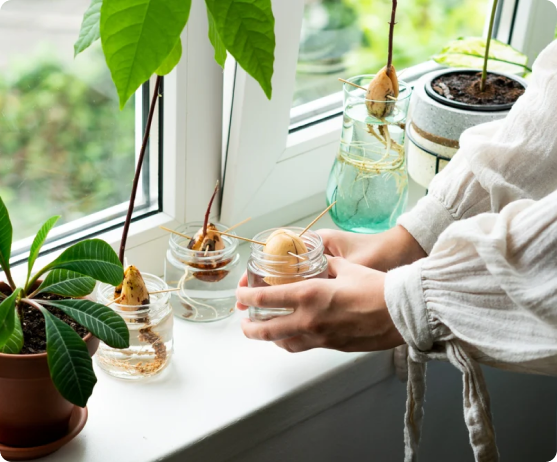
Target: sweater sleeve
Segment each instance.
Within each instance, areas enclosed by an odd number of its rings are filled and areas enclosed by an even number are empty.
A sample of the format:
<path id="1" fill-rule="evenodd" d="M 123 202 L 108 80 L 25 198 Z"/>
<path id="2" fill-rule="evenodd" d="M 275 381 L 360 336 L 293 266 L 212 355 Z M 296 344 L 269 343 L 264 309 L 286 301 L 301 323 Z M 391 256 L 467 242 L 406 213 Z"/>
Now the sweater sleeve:
<path id="1" fill-rule="evenodd" d="M 557 191 L 539 201 L 521 200 L 507 205 L 499 214 L 487 213 L 453 224 L 447 228 L 433 248 L 429 257 L 389 272 L 386 277 L 385 294 L 388 307 L 394 322 L 409 346 L 424 353 L 442 349 L 444 344 L 456 342 L 477 362 L 517 371 L 557 375 Z"/>
<path id="2" fill-rule="evenodd" d="M 460 150 L 448 165 L 431 183 L 428 196 L 424 197 L 412 211 L 400 217 L 398 223 L 409 231 L 428 255 L 441 233 L 453 222 L 487 212 L 498 212 L 509 203 L 521 199 L 531 199 L 538 200 L 557 189 L 557 144 L 553 124 L 557 117 L 557 41 L 553 41 L 540 55 L 534 64 L 532 78 L 525 93 L 515 104 L 505 119 L 477 126 L 465 131 L 460 138 Z"/>

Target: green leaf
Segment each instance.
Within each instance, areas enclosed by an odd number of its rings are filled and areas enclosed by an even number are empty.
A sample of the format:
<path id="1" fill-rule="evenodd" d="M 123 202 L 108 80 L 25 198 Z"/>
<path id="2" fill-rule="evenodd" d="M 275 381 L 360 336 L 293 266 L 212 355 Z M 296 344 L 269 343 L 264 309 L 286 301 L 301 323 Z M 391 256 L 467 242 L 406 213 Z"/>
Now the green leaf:
<path id="1" fill-rule="evenodd" d="M 163 76 L 169 74 L 179 62 L 181 58 L 182 54 L 182 46 L 181 39 L 179 39 L 169 55 L 155 72 L 158 75 Z"/>
<path id="2" fill-rule="evenodd" d="M 14 330 L 15 326 L 15 303 L 18 295 L 21 289 L 16 289 L 8 298 L 4 299 L 0 305 L 0 347 L 4 346 L 12 334 Z"/>
<path id="3" fill-rule="evenodd" d="M 150 78 L 155 71 L 159 68 L 174 48 L 188 20 L 191 4 L 191 0 L 104 0 L 101 10 L 100 34 L 105 58 L 118 92 L 121 108 L 141 85 Z"/>
<path id="4" fill-rule="evenodd" d="M 40 250 L 46 239 L 50 231 L 61 216 L 54 216 L 47 220 L 47 221 L 41 228 L 35 237 L 31 247 L 30 254 L 28 261 L 28 273 L 27 280 L 29 280 L 32 270 L 34 264 L 39 254 Z"/>
<path id="5" fill-rule="evenodd" d="M 81 337 L 69 326 L 54 316 L 46 308 L 40 307 L 46 321 L 47 357 L 51 376 L 56 387 L 63 397 L 77 406 L 85 407 L 97 380 L 92 367 L 92 361 L 85 343 Z"/>
<path id="6" fill-rule="evenodd" d="M 274 27 L 274 18 L 271 6 L 271 0 L 206 0 L 206 5 L 214 21 L 214 26 L 223 44 L 244 70 L 258 82 L 268 98 L 272 96 L 272 80 L 274 61 L 275 40 Z"/>
<path id="7" fill-rule="evenodd" d="M 39 288 L 38 293 L 50 293 L 70 297 L 81 297 L 89 294 L 94 290 L 96 283 L 95 279 L 76 272 L 63 269 L 55 269 L 49 273 Z"/>
<path id="8" fill-rule="evenodd" d="M 19 316 L 15 313 L 14 320 L 14 329 L 12 333 L 6 342 L 4 346 L 0 348 L 0 352 L 6 354 L 19 354 L 23 346 L 24 342 L 24 337 L 22 328 Z"/>
<path id="9" fill-rule="evenodd" d="M 13 230 L 8 211 L 3 201 L 0 196 L 0 265 L 6 274 L 9 272 L 9 264 L 11 249 Z"/>
<path id="10" fill-rule="evenodd" d="M 76 56 L 90 46 L 97 40 L 100 38 L 100 24 L 101 8 L 103 0 L 91 0 L 91 3 L 84 15 L 78 40 L 74 45 L 74 56 Z"/>
<path id="11" fill-rule="evenodd" d="M 474 37 L 464 37 L 451 42 L 438 54 L 431 58 L 438 63 L 451 67 L 475 68 L 482 69 L 486 46 L 486 42 L 484 38 Z M 492 38 L 490 49 L 488 63 L 488 70 L 498 72 L 505 72 L 515 74 L 522 74 L 525 70 L 531 73 L 531 69 L 527 67 L 528 57 L 509 45 Z"/>
<path id="12" fill-rule="evenodd" d="M 108 345 L 114 348 L 129 348 L 129 331 L 126 324 L 122 318 L 112 310 L 104 305 L 87 300 L 82 299 L 79 300 L 42 301 L 42 303 L 54 306 L 60 309 L 79 323 Z"/>
<path id="13" fill-rule="evenodd" d="M 123 269 L 118 257 L 111 247 L 104 241 L 97 239 L 93 239 L 80 242 L 65 250 L 55 261 L 48 265 L 45 269 L 49 270 L 54 269 L 65 269 L 77 272 L 103 282 L 116 286 L 122 282 L 123 278 Z"/>
<path id="14" fill-rule="evenodd" d="M 224 69 L 227 54 L 226 48 L 221 39 L 216 28 L 215 21 L 212 15 L 207 8 L 207 13 L 209 28 L 209 38 L 212 45 L 215 51 L 214 58 L 217 63 Z"/>

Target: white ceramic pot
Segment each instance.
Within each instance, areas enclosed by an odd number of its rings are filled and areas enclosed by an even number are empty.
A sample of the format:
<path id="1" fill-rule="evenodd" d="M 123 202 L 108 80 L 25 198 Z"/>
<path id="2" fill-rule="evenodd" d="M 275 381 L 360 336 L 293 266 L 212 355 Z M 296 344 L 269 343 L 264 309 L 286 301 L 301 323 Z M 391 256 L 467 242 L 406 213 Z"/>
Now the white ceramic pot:
<path id="1" fill-rule="evenodd" d="M 434 176 L 444 168 L 459 148 L 459 137 L 467 129 L 480 124 L 504 118 L 511 109 L 512 104 L 502 105 L 483 106 L 473 105 L 452 101 L 436 93 L 431 87 L 431 82 L 441 75 L 452 73 L 476 73 L 482 71 L 477 69 L 447 69 L 428 73 L 422 77 L 415 86 L 409 113 L 410 123 L 407 124 L 407 148 L 408 170 L 411 177 L 420 185 L 427 189 Z M 526 88 L 526 82 L 521 78 L 511 74 L 499 73 L 507 77 L 518 81 Z"/>

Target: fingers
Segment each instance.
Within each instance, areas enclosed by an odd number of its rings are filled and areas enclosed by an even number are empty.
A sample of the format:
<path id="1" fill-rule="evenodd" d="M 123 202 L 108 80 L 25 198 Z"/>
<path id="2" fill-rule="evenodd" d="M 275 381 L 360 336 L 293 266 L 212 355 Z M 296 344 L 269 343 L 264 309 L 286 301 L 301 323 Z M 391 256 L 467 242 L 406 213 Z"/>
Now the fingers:
<path id="1" fill-rule="evenodd" d="M 327 256 L 328 264 L 328 268 L 329 276 L 333 278 L 337 278 L 341 272 L 349 268 L 354 265 L 343 258 L 339 257 L 331 257 Z"/>
<path id="2" fill-rule="evenodd" d="M 300 300 L 299 293 L 305 289 L 307 282 L 297 282 L 299 283 L 256 288 L 239 287 L 236 292 L 236 295 L 239 305 L 272 308 L 296 308 L 299 304 Z"/>
<path id="3" fill-rule="evenodd" d="M 244 272 L 238 284 L 238 287 L 247 287 L 248 285 L 248 279 L 247 272 Z M 249 306 L 242 304 L 241 303 L 237 301 L 236 306 L 236 308 L 242 311 L 243 311 L 249 308 Z"/>
<path id="4" fill-rule="evenodd" d="M 342 256 L 338 240 L 339 242 L 339 231 L 328 229 L 322 229 L 315 231 L 321 236 L 325 249 L 325 253 L 334 256 Z"/>
<path id="5" fill-rule="evenodd" d="M 264 322 L 253 322 L 248 319 L 242 319 L 242 329 L 246 337 L 254 340 L 271 341 L 278 341 L 301 335 L 301 329 L 294 313 L 290 315 L 280 316 Z"/>

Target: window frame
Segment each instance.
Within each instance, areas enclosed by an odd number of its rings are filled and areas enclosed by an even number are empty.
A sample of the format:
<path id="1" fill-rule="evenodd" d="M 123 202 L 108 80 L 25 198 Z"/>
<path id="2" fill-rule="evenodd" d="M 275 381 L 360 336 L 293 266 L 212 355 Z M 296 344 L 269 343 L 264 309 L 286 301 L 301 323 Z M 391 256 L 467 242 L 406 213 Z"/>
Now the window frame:
<path id="1" fill-rule="evenodd" d="M 325 207 L 325 191 L 328 175 L 337 151 L 342 123 L 341 97 L 333 95 L 326 98 L 338 102 L 337 110 L 329 104 L 324 114 L 314 114 L 322 102 L 318 101 L 307 103 L 305 108 L 291 108 L 304 3 L 297 0 L 272 0 L 276 23 L 277 49 L 273 82 L 273 98 L 270 102 L 266 100 L 257 86 L 241 68 L 236 67 L 232 108 L 229 126 L 229 140 L 225 154 L 224 188 L 222 219 L 223 223 L 235 223 L 248 216 L 255 218 L 243 230 L 254 231 L 263 227 L 281 226 L 311 214 Z M 538 53 L 552 38 L 548 40 L 548 33 L 554 34 L 556 24 L 547 19 L 557 15 L 553 4 L 536 0 L 504 0 L 498 20 L 499 36 L 508 35 L 513 24 L 512 44 L 532 56 Z M 425 73 L 441 67 L 430 61 L 406 69 L 401 79 L 411 83 Z M 527 27 L 517 25 L 522 14 L 527 14 Z M 304 119 L 300 116 L 303 110 L 314 111 L 312 117 Z M 516 8 L 519 14 L 512 14 Z M 291 124 L 291 114 L 295 123 Z"/>
<path id="2" fill-rule="evenodd" d="M 164 78 L 163 89 L 164 98 L 160 99 L 159 116 L 153 123 L 149 149 L 160 150 L 158 165 L 147 166 L 157 174 L 151 177 L 150 187 L 158 187 L 160 203 L 156 210 L 134 219 L 130 227 L 125 258 L 145 272 L 159 275 L 163 273 L 164 256 L 168 245 L 168 234 L 159 226 L 176 227 L 189 220 L 200 220 L 206 209 L 206 198 L 210 197 L 216 181 L 221 175 L 221 152 L 222 146 L 220 124 L 215 122 L 222 118 L 222 70 L 214 61 L 212 48 L 208 39 L 208 26 L 205 8 L 198 2 L 193 2 L 189 22 L 182 35 L 183 57 L 176 69 Z M 93 237 L 105 240 L 117 251 L 120 243 L 123 222 L 121 218 L 112 221 L 106 220 L 98 229 L 85 226 L 83 231 L 69 234 L 62 240 L 55 240 L 47 246 L 36 262 L 36 268 L 51 261 L 73 242 L 86 238 Z M 21 280 L 27 269 L 25 254 L 16 257 L 12 271 L 16 279 Z M 19 249 L 27 243 L 22 241 L 14 242 L 14 249 Z M 83 218 L 84 222 L 91 219 L 91 215 Z"/>

